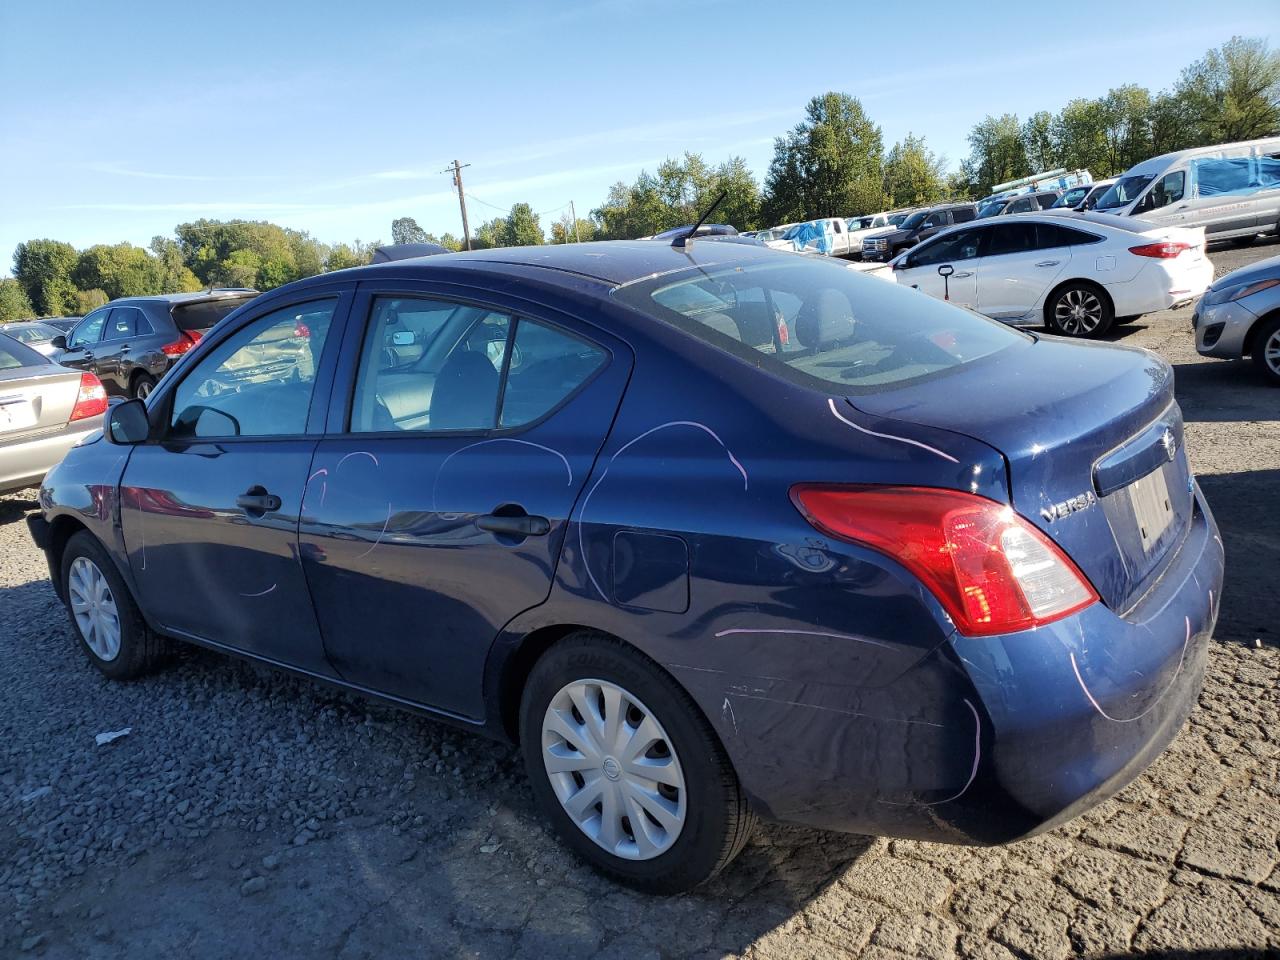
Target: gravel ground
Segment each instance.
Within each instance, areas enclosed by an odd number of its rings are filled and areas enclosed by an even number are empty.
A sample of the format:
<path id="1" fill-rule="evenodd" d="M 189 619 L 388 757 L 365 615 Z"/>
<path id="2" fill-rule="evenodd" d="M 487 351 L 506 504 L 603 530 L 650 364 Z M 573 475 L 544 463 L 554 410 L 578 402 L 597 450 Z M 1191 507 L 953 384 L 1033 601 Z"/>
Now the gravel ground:
<path id="1" fill-rule="evenodd" d="M 572 860 L 540 825 L 513 749 L 200 650 L 181 649 L 170 669 L 136 684 L 110 684 L 85 664 L 22 521 L 32 493 L 0 498 L 0 868 L 0 956 L 96 957 L 366 956 L 886 957 L 1056 958 L 1140 954 L 1203 958 L 1276 956 L 1280 948 L 1280 854 L 1277 847 L 1280 644 L 1280 392 L 1262 387 L 1250 367 L 1196 357 L 1186 309 L 1145 318 L 1113 338 L 1154 349 L 1175 363 L 1192 459 L 1223 530 L 1229 562 L 1221 619 L 1199 708 L 1170 750 L 1120 796 L 1051 834 L 1001 849 L 970 849 L 764 826 L 728 874 L 692 896 L 655 900 L 615 888 Z M 1270 243 L 1213 254 L 1220 273 L 1280 249 Z M 94 735 L 125 728 L 132 732 L 103 746 Z"/>

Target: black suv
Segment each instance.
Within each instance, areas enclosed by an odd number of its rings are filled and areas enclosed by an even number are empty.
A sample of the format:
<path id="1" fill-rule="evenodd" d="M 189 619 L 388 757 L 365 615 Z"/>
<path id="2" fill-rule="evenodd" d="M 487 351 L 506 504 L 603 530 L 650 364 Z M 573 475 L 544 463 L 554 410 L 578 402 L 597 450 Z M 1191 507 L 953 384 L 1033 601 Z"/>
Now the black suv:
<path id="1" fill-rule="evenodd" d="M 897 228 L 887 229 L 865 237 L 862 243 L 862 260 L 867 261 L 887 261 L 903 250 L 913 246 L 951 225 L 975 220 L 977 209 L 974 204 L 950 204 L 921 209 L 913 213 Z"/>
<path id="2" fill-rule="evenodd" d="M 54 338 L 53 345 L 62 349 L 58 363 L 95 373 L 109 392 L 145 399 L 159 379 L 177 359 L 194 346 L 219 320 L 258 295 L 256 290 L 236 288 L 187 293 L 117 299 L 85 316 L 65 337 Z"/>

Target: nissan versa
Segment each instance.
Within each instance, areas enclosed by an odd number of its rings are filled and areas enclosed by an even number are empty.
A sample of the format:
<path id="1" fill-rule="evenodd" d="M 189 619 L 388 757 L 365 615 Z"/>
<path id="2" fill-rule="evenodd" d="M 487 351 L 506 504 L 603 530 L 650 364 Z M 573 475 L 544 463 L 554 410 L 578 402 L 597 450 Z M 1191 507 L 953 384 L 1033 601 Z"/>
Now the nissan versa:
<path id="1" fill-rule="evenodd" d="M 536 798 L 566 844 L 598 868 L 643 890 L 682 891 L 719 872 L 743 847 L 756 815 L 820 828 L 969 844 L 1004 843 L 1063 823 L 1118 791 L 1170 743 L 1197 699 L 1220 594 L 1224 553 L 1188 463 L 1170 366 L 1146 351 L 1036 337 L 835 263 L 705 238 L 491 250 L 380 264 L 302 280 L 265 294 L 224 319 L 142 400 L 111 407 L 104 437 L 78 445 L 46 479 L 32 526 L 88 659 L 109 678 L 133 678 L 159 662 L 164 636 L 254 658 L 519 742 Z"/>

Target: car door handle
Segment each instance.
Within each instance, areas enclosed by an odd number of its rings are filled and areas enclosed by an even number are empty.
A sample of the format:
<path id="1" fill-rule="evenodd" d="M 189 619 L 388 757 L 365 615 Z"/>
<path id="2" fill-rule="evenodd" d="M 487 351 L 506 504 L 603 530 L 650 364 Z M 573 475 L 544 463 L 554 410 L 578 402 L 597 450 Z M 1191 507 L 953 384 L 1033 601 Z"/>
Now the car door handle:
<path id="1" fill-rule="evenodd" d="M 973 276 L 973 273 L 970 271 L 965 271 L 963 272 L 958 272 L 951 275 L 951 279 L 960 279 L 967 278 Z"/>
<path id="2" fill-rule="evenodd" d="M 1060 264 L 1061 260 L 1044 260 L 1046 261 L 1041 261 L 1035 264 L 1036 267 L 1042 267 L 1040 268 L 1056 266 Z"/>
<path id="3" fill-rule="evenodd" d="M 508 515 L 495 513 L 481 516 L 476 519 L 476 524 L 480 529 L 497 534 L 515 537 L 542 536 L 550 532 L 550 521 L 544 517 L 524 514 Z"/>
<path id="4" fill-rule="evenodd" d="M 248 514 L 260 517 L 269 512 L 279 511 L 283 505 L 280 497 L 270 494 L 261 485 L 255 485 L 243 494 L 236 498 L 236 505 L 242 509 Z"/>

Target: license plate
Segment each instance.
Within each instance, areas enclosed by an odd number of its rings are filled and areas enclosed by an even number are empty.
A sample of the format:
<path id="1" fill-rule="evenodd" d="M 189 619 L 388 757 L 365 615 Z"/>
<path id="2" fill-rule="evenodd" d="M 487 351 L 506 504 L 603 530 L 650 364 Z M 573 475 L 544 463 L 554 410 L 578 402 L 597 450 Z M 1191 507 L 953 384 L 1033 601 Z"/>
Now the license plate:
<path id="1" fill-rule="evenodd" d="M 0 433 L 10 432 L 27 428 L 35 425 L 36 419 L 31 403 L 25 399 L 16 399 L 6 400 L 0 399 Z"/>
<path id="2" fill-rule="evenodd" d="M 1163 468 L 1160 468 L 1136 481 L 1127 488 L 1144 551 L 1150 553 L 1171 525 L 1173 518 L 1173 508 Z"/>

